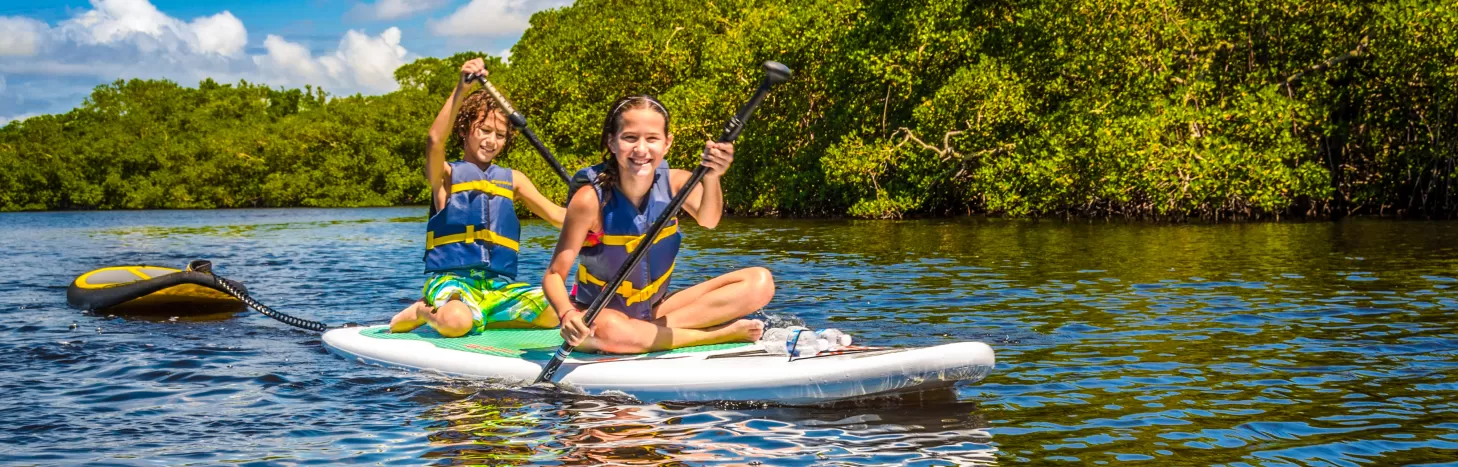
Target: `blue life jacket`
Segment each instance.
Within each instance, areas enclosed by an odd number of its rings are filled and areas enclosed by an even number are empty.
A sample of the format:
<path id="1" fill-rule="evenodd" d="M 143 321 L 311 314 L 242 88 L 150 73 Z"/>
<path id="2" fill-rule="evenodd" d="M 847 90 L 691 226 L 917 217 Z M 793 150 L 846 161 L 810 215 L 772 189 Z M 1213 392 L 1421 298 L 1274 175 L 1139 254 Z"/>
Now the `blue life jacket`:
<path id="1" fill-rule="evenodd" d="M 666 162 L 655 169 L 653 184 L 646 196 L 644 210 L 640 211 L 629 199 L 616 189 L 606 193 L 595 182 L 604 165 L 600 164 L 583 169 L 572 178 L 569 194 L 575 193 L 581 186 L 591 184 L 598 195 L 601 209 L 603 233 L 590 234 L 580 251 L 574 300 L 580 303 L 590 303 L 600 294 L 607 281 L 612 279 L 632 251 L 643 245 L 645 235 L 655 220 L 666 210 L 672 199 L 669 169 Z M 653 308 L 666 296 L 682 236 L 679 232 L 677 219 L 671 219 L 652 243 L 646 257 L 627 276 L 606 305 L 636 319 L 651 320 Z"/>
<path id="2" fill-rule="evenodd" d="M 484 172 L 472 162 L 450 162 L 451 172 L 450 193 L 444 208 L 430 216 L 427 223 L 427 240 L 424 258 L 426 273 L 461 272 L 472 270 L 486 270 L 513 280 L 517 274 L 520 227 L 513 205 L 514 198 L 513 171 L 492 164 Z"/>

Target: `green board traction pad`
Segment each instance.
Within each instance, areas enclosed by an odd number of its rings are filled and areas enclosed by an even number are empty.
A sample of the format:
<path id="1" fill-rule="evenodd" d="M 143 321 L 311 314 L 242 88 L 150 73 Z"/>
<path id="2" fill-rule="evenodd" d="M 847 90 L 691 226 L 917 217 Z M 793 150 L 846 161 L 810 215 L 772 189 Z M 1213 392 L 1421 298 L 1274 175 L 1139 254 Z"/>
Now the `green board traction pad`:
<path id="1" fill-rule="evenodd" d="M 425 325 L 406 333 L 391 333 L 385 325 L 359 331 L 361 336 L 378 339 L 423 341 L 444 349 L 502 357 L 544 361 L 549 359 L 563 343 L 559 329 L 495 329 L 456 338 L 447 338 Z M 581 352 L 573 352 L 569 358 L 582 361 L 611 360 L 630 358 L 651 358 L 705 352 L 728 350 L 752 346 L 748 343 L 729 343 L 687 347 L 665 351 L 641 354 L 611 355 Z"/>

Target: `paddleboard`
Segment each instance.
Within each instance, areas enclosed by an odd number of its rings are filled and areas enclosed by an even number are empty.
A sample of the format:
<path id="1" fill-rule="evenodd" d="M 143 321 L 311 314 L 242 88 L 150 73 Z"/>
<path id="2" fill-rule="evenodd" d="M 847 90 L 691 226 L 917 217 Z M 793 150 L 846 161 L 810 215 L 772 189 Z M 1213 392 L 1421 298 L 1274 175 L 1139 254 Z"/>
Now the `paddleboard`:
<path id="1" fill-rule="evenodd" d="M 593 395 L 616 390 L 646 402 L 669 401 L 763 401 L 786 405 L 810 405 L 920 393 L 950 388 L 957 384 L 981 381 L 995 366 L 994 350 L 982 342 L 961 342 L 930 347 L 914 348 L 852 347 L 842 351 L 797 359 L 767 353 L 757 345 L 745 343 L 702 346 L 646 354 L 612 355 L 575 352 L 563 364 L 557 375 L 558 381 Z M 406 369 L 454 377 L 492 380 L 512 384 L 531 383 L 562 342 L 558 330 L 491 330 L 459 338 L 445 338 L 425 326 L 409 333 L 390 333 L 387 326 L 337 328 L 322 335 L 324 345 L 332 353 L 367 364 Z"/>
<path id="2" fill-rule="evenodd" d="M 198 270 L 183 270 L 158 266 L 136 265 L 105 267 L 87 272 L 77 277 L 67 289 L 67 301 L 71 307 L 86 310 L 105 310 L 111 312 L 201 314 L 242 311 L 245 307 L 244 303 L 222 291 L 214 275 Z M 239 292 L 246 293 L 246 289 L 240 282 L 228 281 Z"/>

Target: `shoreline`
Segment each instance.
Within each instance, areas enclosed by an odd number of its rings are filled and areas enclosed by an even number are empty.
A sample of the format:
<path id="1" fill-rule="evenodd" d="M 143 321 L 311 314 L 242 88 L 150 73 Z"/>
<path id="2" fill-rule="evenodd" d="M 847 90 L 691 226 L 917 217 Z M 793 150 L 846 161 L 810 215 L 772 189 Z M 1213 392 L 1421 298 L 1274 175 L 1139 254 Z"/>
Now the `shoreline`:
<path id="1" fill-rule="evenodd" d="M 1404 222 L 1425 221 L 1437 222 L 1458 220 L 1458 212 L 1445 216 L 1421 216 L 1360 213 L 1347 215 L 1297 216 L 1224 216 L 1218 219 L 1190 216 L 1099 216 L 1079 214 L 1046 215 L 1038 216 L 1015 216 L 1003 214 L 977 213 L 950 215 L 910 215 L 897 218 L 873 218 L 844 215 L 783 215 L 775 214 L 763 215 L 726 212 L 726 218 L 745 219 L 882 221 L 890 222 L 970 219 L 1039 222 L 1170 225 L 1190 224 L 1195 225 L 1284 223 L 1334 223 L 1346 220 L 1378 220 Z M 0 216 L 9 215 L 75 213 L 131 213 L 154 212 L 302 210 L 351 210 L 419 208 L 423 220 L 428 205 L 415 205 L 315 207 L 306 206 L 280 207 L 179 208 L 109 209 L 69 209 L 0 211 Z M 519 214 L 524 222 L 536 218 Z"/>

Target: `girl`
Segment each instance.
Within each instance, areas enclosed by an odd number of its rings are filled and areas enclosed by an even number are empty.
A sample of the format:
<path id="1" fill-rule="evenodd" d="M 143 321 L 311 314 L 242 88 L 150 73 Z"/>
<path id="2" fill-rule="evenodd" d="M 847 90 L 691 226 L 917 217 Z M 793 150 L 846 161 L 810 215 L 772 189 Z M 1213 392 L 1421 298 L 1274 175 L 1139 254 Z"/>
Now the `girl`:
<path id="1" fill-rule="evenodd" d="M 770 271 L 757 267 L 735 271 L 675 293 L 668 293 L 670 278 L 681 239 L 676 218 L 653 240 L 642 237 L 680 190 L 691 189 L 683 208 L 703 227 L 713 229 L 722 217 L 723 200 L 720 179 L 733 160 L 733 144 L 706 142 L 702 164 L 710 168 L 698 186 L 684 187 L 691 172 L 669 169 L 664 159 L 674 140 L 669 131 L 670 114 L 662 104 L 651 96 L 632 96 L 620 99 L 611 106 L 602 129 L 605 162 L 581 171 L 573 178 L 563 230 L 543 281 L 543 290 L 562 321 L 562 338 L 587 350 L 610 353 L 641 353 L 696 345 L 758 341 L 765 323 L 740 318 L 767 305 L 775 292 Z M 650 248 L 646 256 L 617 290 L 601 290 L 635 248 Z M 582 321 L 584 311 L 598 294 L 611 294 L 610 300 L 589 328 Z M 564 281 L 581 255 L 573 295 L 569 295 Z"/>
<path id="2" fill-rule="evenodd" d="M 557 316 L 544 300 L 541 290 L 516 281 L 519 226 L 512 201 L 521 199 L 532 212 L 560 229 L 565 210 L 544 197 L 522 172 L 493 165 L 492 160 L 509 146 L 513 136 L 505 116 L 486 92 L 467 93 L 478 77 L 487 75 L 482 58 L 469 60 L 461 67 L 459 84 L 438 114 L 429 131 L 425 172 L 432 193 L 425 254 L 426 272 L 431 274 L 424 287 L 423 298 L 397 314 L 391 321 L 391 332 L 408 332 L 427 322 L 443 336 L 456 337 L 487 328 L 557 327 Z M 446 163 L 445 144 L 453 127 L 456 136 L 463 142 L 463 161 Z"/>

